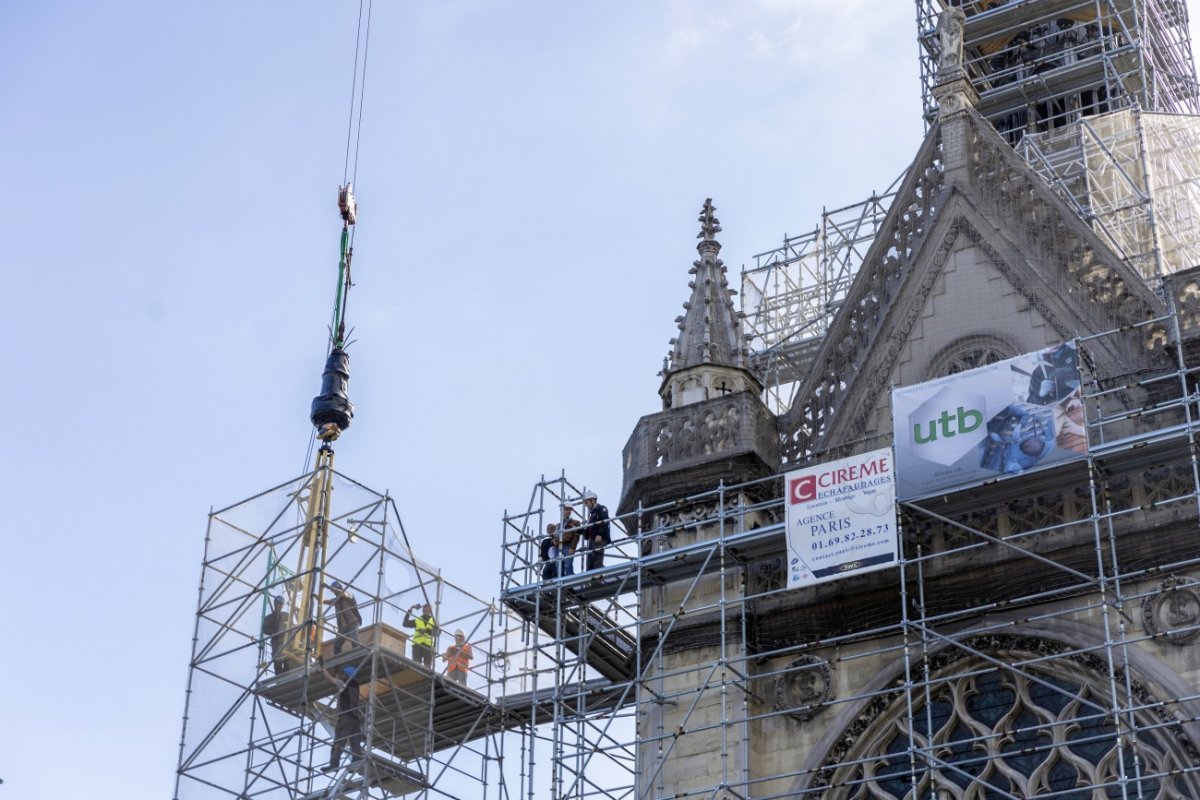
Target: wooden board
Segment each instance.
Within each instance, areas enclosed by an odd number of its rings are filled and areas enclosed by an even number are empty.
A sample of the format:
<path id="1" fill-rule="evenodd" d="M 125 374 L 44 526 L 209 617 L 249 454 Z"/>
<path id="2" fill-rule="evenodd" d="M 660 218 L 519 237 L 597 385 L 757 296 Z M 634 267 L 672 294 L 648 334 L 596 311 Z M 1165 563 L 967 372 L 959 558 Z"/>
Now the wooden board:
<path id="1" fill-rule="evenodd" d="M 367 647 L 375 646 L 401 657 L 405 657 L 409 635 L 404 632 L 384 623 L 376 623 L 360 629 L 359 634 L 360 644 Z M 336 635 L 321 643 L 321 654 L 324 659 L 332 659 Z M 353 642 L 344 641 L 342 651 L 346 653 L 347 647 L 353 647 Z"/>

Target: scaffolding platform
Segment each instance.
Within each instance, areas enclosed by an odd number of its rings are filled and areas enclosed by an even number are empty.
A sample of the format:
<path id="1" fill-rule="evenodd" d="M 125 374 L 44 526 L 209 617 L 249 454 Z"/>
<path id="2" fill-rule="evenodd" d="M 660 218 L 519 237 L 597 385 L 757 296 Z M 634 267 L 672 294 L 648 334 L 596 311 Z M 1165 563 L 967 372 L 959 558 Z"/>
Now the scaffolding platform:
<path id="1" fill-rule="evenodd" d="M 998 115 L 1011 114 L 1026 108 L 1031 102 L 1044 102 L 1047 97 L 1054 98 L 1078 93 L 1101 85 L 1107 74 L 1105 62 L 1098 59 L 1088 59 L 1046 70 L 1020 82 L 1014 81 L 981 91 L 976 107 L 985 117 L 992 118 Z M 1116 65 L 1117 76 L 1126 92 L 1134 96 L 1143 88 L 1136 72 L 1136 53 L 1131 46 L 1111 55 L 1111 62 Z"/>
<path id="2" fill-rule="evenodd" d="M 938 18 L 947 8 L 958 7 L 966 14 L 963 30 L 963 68 L 981 95 L 976 108 L 1015 144 L 1025 135 L 1056 129 L 1092 115 L 1136 107 L 1146 111 L 1195 114 L 1200 110 L 1200 92 L 1191 58 L 1185 2 L 1177 0 L 1019 0 L 1007 2 L 916 0 L 919 37 L 922 47 L 921 70 L 926 118 L 930 124 L 936 115 L 937 102 L 932 90 L 939 80 Z"/>
<path id="3" fill-rule="evenodd" d="M 361 797 L 364 790 L 381 789 L 393 796 L 403 796 L 428 788 L 429 784 L 421 773 L 381 757 L 376 754 L 369 754 L 364 765 L 356 763 L 346 768 L 344 776 L 338 779 L 329 787 L 303 795 L 298 800 L 336 800 Z"/>
<path id="4" fill-rule="evenodd" d="M 325 669 L 333 673 L 346 666 L 355 666 L 362 677 L 360 691 L 363 702 L 369 705 L 374 746 L 403 759 L 419 758 L 440 750 L 464 744 L 492 732 L 492 721 L 499 718 L 499 709 L 484 696 L 385 648 L 357 648 L 325 661 Z M 310 670 L 295 669 L 255 684 L 254 693 L 295 714 L 319 718 L 333 715 L 325 701 L 336 693 L 336 687 L 315 664 Z"/>
<path id="5" fill-rule="evenodd" d="M 985 40 L 991 40 L 1031 26 L 1031 22 L 1052 22 L 1057 18 L 1077 16 L 1095 18 L 1096 6 L 1094 0 L 1039 0 L 1035 2 L 1025 2 L 1007 3 L 975 13 L 970 13 L 971 5 L 965 9 L 968 13 L 964 27 L 964 38 L 969 46 Z M 1123 18 L 1133 17 L 1133 3 L 1128 0 L 1114 4 Z"/>
<path id="6" fill-rule="evenodd" d="M 577 656 L 582 656 L 587 664 L 610 681 L 622 681 L 630 679 L 635 671 L 636 642 L 630 634 L 614 626 L 608 618 L 579 594 L 574 594 L 571 603 L 557 603 L 551 598 L 539 603 L 539 597 L 506 597 L 505 604 L 524 619 L 536 623 L 540 630 L 552 637 L 561 639 L 565 647 Z M 618 583 L 595 581 L 587 584 L 593 591 L 614 592 Z"/>
<path id="7" fill-rule="evenodd" d="M 714 559 L 713 541 L 707 540 L 678 545 L 669 544 L 661 550 L 599 569 L 557 579 L 511 587 L 505 591 L 504 598 L 508 606 L 524 616 L 532 612 L 534 597 L 540 593 L 552 593 L 560 587 L 570 601 L 593 601 L 636 590 L 647 585 L 658 585 L 713 572 L 719 569 L 719 561 Z M 741 564 L 783 554 L 786 547 L 784 524 L 778 523 L 731 534 L 721 538 L 720 543 L 728 556 Z M 670 534 L 644 537 L 644 541 L 652 541 L 661 536 L 670 541 Z M 630 579 L 641 571 L 641 586 Z"/>
<path id="8" fill-rule="evenodd" d="M 565 716 L 593 716 L 606 714 L 636 702 L 636 692 L 631 691 L 628 684 L 616 684 L 605 677 L 581 682 L 555 685 L 529 692 L 506 695 L 502 700 L 506 717 L 519 720 L 523 723 L 537 725 L 552 722 L 565 711 Z"/>
<path id="9" fill-rule="evenodd" d="M 658 551 L 579 574 L 509 588 L 504 594 L 505 605 L 523 619 L 536 625 L 542 632 L 555 639 L 561 638 L 563 645 L 600 674 L 614 682 L 629 681 L 636 673 L 636 640 L 627 630 L 592 604 L 645 588 L 716 573 L 721 569 L 722 560 L 712 540 L 675 544 L 672 535 L 664 533 L 631 543 L 639 547 L 661 541 Z M 724 536 L 718 544 L 726 557 L 740 565 L 785 555 L 785 525 L 778 523 Z"/>

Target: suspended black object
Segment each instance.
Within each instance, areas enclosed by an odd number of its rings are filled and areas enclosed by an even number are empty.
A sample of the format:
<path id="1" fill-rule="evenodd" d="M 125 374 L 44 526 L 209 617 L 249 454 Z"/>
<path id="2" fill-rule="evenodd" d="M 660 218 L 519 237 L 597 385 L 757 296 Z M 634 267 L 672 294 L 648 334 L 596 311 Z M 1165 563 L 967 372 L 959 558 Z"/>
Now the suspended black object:
<path id="1" fill-rule="evenodd" d="M 322 377 L 321 393 L 312 400 L 310 419 L 319 432 L 331 423 L 340 431 L 348 428 L 353 416 L 354 410 L 347 393 L 349 377 L 349 361 L 347 353 L 339 347 L 335 347 L 328 356 Z"/>

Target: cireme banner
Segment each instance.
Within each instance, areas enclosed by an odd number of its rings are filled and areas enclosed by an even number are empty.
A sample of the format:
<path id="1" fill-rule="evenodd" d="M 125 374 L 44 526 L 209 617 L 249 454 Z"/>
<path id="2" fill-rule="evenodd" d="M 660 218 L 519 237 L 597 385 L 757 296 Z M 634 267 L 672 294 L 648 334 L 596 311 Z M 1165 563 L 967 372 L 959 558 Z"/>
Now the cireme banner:
<path id="1" fill-rule="evenodd" d="M 897 560 L 897 530 L 895 510 L 895 490 L 892 451 L 888 448 L 787 473 L 785 477 L 788 560 L 788 588 L 800 587 L 893 566 Z"/>
<path id="2" fill-rule="evenodd" d="M 918 498 L 989 479 L 1017 474 L 1078 458 L 1088 450 L 1075 342 L 1066 343 L 917 385 L 893 389 L 892 403 L 898 496 L 903 500 Z"/>

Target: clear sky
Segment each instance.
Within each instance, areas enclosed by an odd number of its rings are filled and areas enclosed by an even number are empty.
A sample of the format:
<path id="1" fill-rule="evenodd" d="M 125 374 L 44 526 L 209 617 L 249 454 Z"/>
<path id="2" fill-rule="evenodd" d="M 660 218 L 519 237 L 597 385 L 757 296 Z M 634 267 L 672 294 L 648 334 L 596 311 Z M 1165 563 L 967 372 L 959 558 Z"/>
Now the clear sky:
<path id="1" fill-rule="evenodd" d="M 305 471 L 309 402 L 318 389 L 334 283 L 340 225 L 335 200 L 343 169 L 358 4 L 352 0 L 173 3 L 50 1 L 6 4 L 0 31 L 0 204 L 9 335 L 4 538 L 0 595 L 6 615 L 0 720 L 0 797 L 165 797 L 172 790 L 206 513 Z M 394 497 L 418 555 L 482 597 L 498 593 L 500 518 L 525 506 L 535 480 L 565 471 L 615 509 L 621 482 L 620 450 L 639 416 L 660 409 L 657 374 L 687 288 L 701 204 L 714 198 L 731 278 L 753 255 L 815 225 L 821 208 L 851 204 L 888 185 L 910 160 L 922 135 L 913 4 L 901 0 L 682 0 L 387 2 L 375 3 L 357 185 L 360 208 L 349 322 L 356 327 L 350 394 L 359 412 L 337 449 L 339 470 Z"/>

